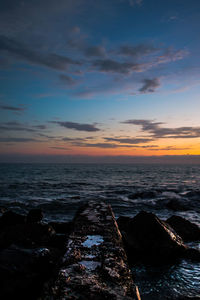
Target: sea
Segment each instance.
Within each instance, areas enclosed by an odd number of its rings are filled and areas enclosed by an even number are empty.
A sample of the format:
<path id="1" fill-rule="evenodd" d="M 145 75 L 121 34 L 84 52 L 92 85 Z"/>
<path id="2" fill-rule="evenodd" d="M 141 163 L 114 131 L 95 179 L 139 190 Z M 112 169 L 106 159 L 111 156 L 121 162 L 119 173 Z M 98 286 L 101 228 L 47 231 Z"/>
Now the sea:
<path id="1" fill-rule="evenodd" d="M 133 217 L 142 210 L 155 213 L 160 218 L 164 220 L 173 215 L 179 215 L 200 226 L 200 165 L 182 165 L 138 164 L 70 164 L 6 164 L 0 164 L 0 206 L 2 213 L 6 208 L 25 215 L 31 208 L 39 208 L 43 210 L 45 222 L 54 221 L 71 221 L 76 211 L 82 203 L 89 200 L 104 201 L 112 206 L 116 218 L 123 216 Z M 167 300 L 182 296 L 193 297 L 200 297 L 200 264 L 180 259 L 176 264 L 160 266 L 136 265 L 132 268 L 135 283 L 139 286 L 140 293 L 143 300 Z M 199 243 L 193 241 L 190 246 L 199 248 Z"/>

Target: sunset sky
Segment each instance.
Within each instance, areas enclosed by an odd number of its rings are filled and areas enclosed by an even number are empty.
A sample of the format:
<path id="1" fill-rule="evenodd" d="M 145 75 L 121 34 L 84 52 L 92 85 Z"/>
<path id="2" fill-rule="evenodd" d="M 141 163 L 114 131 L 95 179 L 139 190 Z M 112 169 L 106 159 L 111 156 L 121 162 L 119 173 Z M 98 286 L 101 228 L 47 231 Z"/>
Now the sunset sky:
<path id="1" fill-rule="evenodd" d="M 30 157 L 30 163 L 33 158 L 41 157 L 104 156 L 125 156 L 200 155 L 200 0 L 58 0 L 29 0 L 25 1 L 9 0 L 1 0 L 0 5 L 0 161 L 16 159 L 23 156 Z"/>

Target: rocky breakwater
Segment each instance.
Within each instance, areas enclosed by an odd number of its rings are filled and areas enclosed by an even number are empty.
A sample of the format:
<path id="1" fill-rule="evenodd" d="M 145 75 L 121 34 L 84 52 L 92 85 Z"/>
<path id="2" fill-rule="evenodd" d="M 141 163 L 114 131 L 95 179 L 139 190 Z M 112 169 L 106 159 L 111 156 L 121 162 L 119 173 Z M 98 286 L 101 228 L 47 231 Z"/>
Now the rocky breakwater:
<path id="1" fill-rule="evenodd" d="M 140 295 L 137 287 L 133 282 L 131 273 L 127 263 L 127 259 L 125 251 L 123 247 L 121 234 L 116 223 L 111 207 L 103 203 L 97 203 L 92 201 L 80 208 L 75 217 L 73 224 L 73 229 L 68 240 L 67 251 L 64 256 L 63 262 L 57 275 L 53 280 L 46 285 L 44 293 L 41 299 L 62 299 L 101 300 L 105 299 L 114 300 L 140 300 Z"/>

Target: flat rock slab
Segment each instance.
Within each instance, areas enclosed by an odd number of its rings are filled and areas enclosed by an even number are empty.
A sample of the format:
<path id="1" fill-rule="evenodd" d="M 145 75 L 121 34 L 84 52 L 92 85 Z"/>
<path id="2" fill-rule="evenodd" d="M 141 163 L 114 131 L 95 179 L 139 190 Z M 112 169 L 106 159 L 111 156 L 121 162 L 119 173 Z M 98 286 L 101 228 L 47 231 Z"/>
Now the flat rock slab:
<path id="1" fill-rule="evenodd" d="M 46 289 L 46 292 L 42 299 L 57 299 L 102 300 L 107 299 L 112 300 L 141 300 L 137 286 L 133 282 L 131 273 L 127 263 L 127 258 L 123 247 L 121 234 L 116 223 L 111 207 L 103 202 L 99 203 L 91 201 L 78 210 L 74 220 L 74 227 L 68 241 L 67 251 L 63 260 L 63 264 L 55 281 L 51 288 Z"/>

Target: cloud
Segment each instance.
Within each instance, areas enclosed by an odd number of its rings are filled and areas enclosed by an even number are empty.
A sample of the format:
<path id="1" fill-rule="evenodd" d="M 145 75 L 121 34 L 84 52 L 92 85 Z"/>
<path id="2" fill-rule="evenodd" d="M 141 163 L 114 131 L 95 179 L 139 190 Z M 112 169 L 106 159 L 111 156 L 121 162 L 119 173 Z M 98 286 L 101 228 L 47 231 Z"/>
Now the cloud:
<path id="1" fill-rule="evenodd" d="M 100 148 L 108 149 L 111 148 L 111 149 L 116 148 L 131 148 L 133 149 L 138 148 L 150 150 L 153 150 L 159 146 L 157 145 L 140 145 L 130 143 L 124 144 L 122 141 L 122 144 L 110 143 L 92 143 L 78 142 L 79 141 L 75 142 L 74 141 L 73 145 L 81 147 Z M 104 138 L 105 140 L 112 141 L 112 140 L 117 142 L 119 140 L 110 138 Z M 150 141 L 152 141 L 152 139 L 148 139 L 148 143 Z M 142 140 L 141 138 L 141 143 L 145 143 Z M 139 140 L 138 143 L 139 144 Z"/>
<path id="2" fill-rule="evenodd" d="M 132 59 L 134 58 L 134 62 L 132 61 L 122 61 L 118 61 L 115 57 L 115 59 L 111 58 L 105 59 L 99 59 L 92 62 L 92 67 L 97 68 L 98 71 L 107 73 L 130 74 L 134 72 L 143 72 L 148 70 L 161 64 L 173 62 L 183 59 L 188 53 L 186 50 L 178 50 L 176 51 L 171 48 L 163 49 L 159 49 L 151 45 L 140 44 L 135 46 L 121 46 L 119 50 L 112 52 L 122 55 L 127 56 Z M 159 79 L 153 78 L 155 79 L 145 79 L 148 87 L 149 84 L 151 84 L 153 89 L 159 85 Z M 146 55 L 151 54 L 157 51 L 163 52 L 161 54 L 148 57 L 145 61 L 141 62 L 140 57 Z"/>
<path id="3" fill-rule="evenodd" d="M 0 123 L 0 130 L 3 131 L 17 131 L 34 132 L 38 132 L 38 130 L 43 130 L 47 129 L 47 126 L 45 125 L 33 125 L 31 126 L 27 124 L 20 123 L 15 121 L 11 121 L 11 122 Z"/>
<path id="4" fill-rule="evenodd" d="M 57 146 L 53 147 L 54 146 L 48 148 L 50 148 L 60 150 L 69 150 L 69 148 L 61 147 L 55 147 Z"/>
<path id="5" fill-rule="evenodd" d="M 188 55 L 188 51 L 186 50 L 175 50 L 171 47 L 165 49 L 164 53 L 156 57 L 155 61 L 155 65 L 164 63 L 173 62 L 178 60 L 182 60 L 184 57 Z"/>
<path id="6" fill-rule="evenodd" d="M 5 137 L 0 137 L 0 142 L 5 143 L 13 142 L 16 143 L 20 142 L 19 143 L 34 142 L 42 142 L 33 138 L 21 138 Z"/>
<path id="7" fill-rule="evenodd" d="M 200 127 L 180 127 L 174 128 L 164 127 L 160 127 L 165 123 L 161 122 L 154 122 L 150 120 L 138 120 L 132 119 L 134 120 L 129 120 L 122 122 L 123 124 L 138 125 L 142 127 L 142 131 L 145 132 L 149 133 L 151 138 L 153 139 L 168 138 L 183 138 L 181 139 L 199 138 L 200 136 Z"/>
<path id="8" fill-rule="evenodd" d="M 128 145 L 122 145 L 111 143 L 80 143 L 76 145 L 82 147 L 102 148 L 107 149 L 112 148 L 110 149 L 117 148 L 125 148 L 129 147 L 130 148 L 134 148 L 134 146 Z"/>
<path id="9" fill-rule="evenodd" d="M 130 119 L 132 120 L 127 120 L 120 123 L 127 124 L 129 124 L 142 126 L 143 131 L 148 131 L 152 129 L 156 128 L 160 125 L 165 124 L 162 122 L 154 122 L 150 120 L 140 119 Z"/>
<path id="10" fill-rule="evenodd" d="M 107 137 L 109 138 L 103 138 L 108 141 L 112 141 L 125 144 L 130 144 L 135 145 L 133 144 L 147 143 L 151 141 L 152 141 L 152 139 L 146 138 L 111 138 Z"/>
<path id="11" fill-rule="evenodd" d="M 138 45 L 134 45 L 136 46 L 130 45 L 125 45 L 121 46 L 119 50 L 119 54 L 125 55 L 126 56 L 130 56 L 135 58 L 140 57 L 142 56 L 151 54 L 160 50 L 152 45 L 144 44 L 140 44 Z"/>
<path id="12" fill-rule="evenodd" d="M 104 47 L 100 46 L 89 46 L 91 47 L 87 47 L 84 52 L 85 55 L 89 57 L 97 56 L 102 57 L 106 55 L 106 51 Z"/>
<path id="13" fill-rule="evenodd" d="M 15 112 L 22 112 L 27 108 L 23 107 L 18 107 L 9 105 L 1 104 L 0 105 L 0 109 L 3 110 L 7 110 Z"/>
<path id="14" fill-rule="evenodd" d="M 66 137 L 62 139 L 62 140 L 70 143 L 71 145 L 80 147 L 84 147 L 105 148 L 125 148 L 129 147 L 134 148 L 139 147 L 143 148 L 144 147 L 157 147 L 157 145 L 140 146 L 136 145 L 138 146 L 133 145 L 135 144 L 143 143 L 148 142 L 153 140 L 151 139 L 125 139 L 111 138 L 105 138 L 103 139 L 109 142 L 118 142 L 124 145 L 122 145 L 114 143 L 101 142 L 95 143 L 89 143 L 89 140 L 93 140 L 94 138 L 95 137 L 76 138 L 72 138 Z"/>
<path id="15" fill-rule="evenodd" d="M 73 78 L 68 75 L 61 74 L 59 77 L 62 82 L 63 83 L 68 86 L 72 86 L 76 84 L 76 82 Z"/>
<path id="16" fill-rule="evenodd" d="M 52 123 L 60 125 L 62 127 L 68 128 L 69 129 L 73 129 L 78 131 L 82 131 L 93 132 L 100 131 L 100 129 L 94 126 L 96 125 L 92 124 L 84 124 L 72 122 L 65 121 L 67 122 L 57 121 L 50 121 L 50 123 Z"/>
<path id="17" fill-rule="evenodd" d="M 65 137 L 61 139 L 64 141 L 65 141 L 69 142 L 67 141 L 72 142 L 77 142 L 84 141 L 89 138 L 75 138 Z"/>
<path id="18" fill-rule="evenodd" d="M 56 140 L 61 141 L 63 137 L 61 136 L 51 136 L 46 134 L 40 133 L 37 134 L 37 135 L 48 139 L 51 140 Z"/>
<path id="19" fill-rule="evenodd" d="M 138 90 L 142 93 L 144 93 L 155 92 L 155 91 L 159 86 L 160 88 L 161 83 L 160 85 L 160 79 L 158 78 L 154 78 L 152 79 L 144 79 L 143 82 L 143 86 Z"/>
<path id="20" fill-rule="evenodd" d="M 104 59 L 106 60 L 97 60 L 93 62 L 93 66 L 98 68 L 99 71 L 104 72 L 119 73 L 123 74 L 127 74 L 133 71 L 138 72 L 142 70 L 142 68 L 143 64 L 132 63 L 124 62 L 119 62 L 114 60 L 108 59 Z"/>
<path id="21" fill-rule="evenodd" d="M 63 70 L 67 69 L 70 65 L 78 65 L 82 64 L 78 61 L 71 59 L 71 58 L 60 55 L 54 53 L 48 54 L 41 53 L 28 48 L 28 47 L 21 43 L 5 36 L 1 35 L 0 38 L 0 51 L 5 53 L 5 52 L 15 56 L 15 58 L 21 59 L 30 62 L 31 64 L 35 64 L 47 67 L 58 70 Z"/>
<path id="22" fill-rule="evenodd" d="M 120 147 L 116 144 L 102 143 L 96 143 L 92 144 L 88 143 L 84 143 L 83 142 L 82 147 L 88 147 L 101 148 L 105 148 L 103 149 L 108 148 L 113 148 L 111 149 L 115 148 L 117 148 Z"/>
<path id="23" fill-rule="evenodd" d="M 30 128 L 24 127 L 12 126 L 0 125 L 0 130 L 3 131 L 21 131 L 30 132 L 34 132 L 37 130 Z"/>
<path id="24" fill-rule="evenodd" d="M 39 129 L 43 129 L 41 130 L 47 129 L 47 126 L 45 125 L 34 125 L 33 127 Z"/>
<path id="25" fill-rule="evenodd" d="M 172 151 L 173 150 L 174 151 L 187 150 L 191 149 L 189 147 L 187 148 L 180 148 L 172 146 L 168 146 L 168 147 L 159 148 L 155 149 L 148 149 L 146 150 L 161 151 Z"/>

